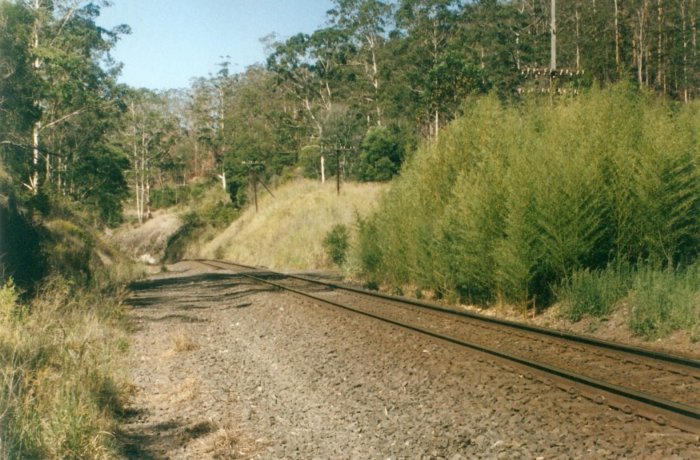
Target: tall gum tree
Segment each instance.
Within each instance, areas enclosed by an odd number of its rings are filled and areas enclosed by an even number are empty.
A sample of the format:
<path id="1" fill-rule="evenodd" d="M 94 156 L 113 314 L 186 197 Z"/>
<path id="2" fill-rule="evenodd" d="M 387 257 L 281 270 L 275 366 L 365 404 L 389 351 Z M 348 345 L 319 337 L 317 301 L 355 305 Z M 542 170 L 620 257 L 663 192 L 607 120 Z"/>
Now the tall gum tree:
<path id="1" fill-rule="evenodd" d="M 333 9 L 328 12 L 334 26 L 347 34 L 358 49 L 356 56 L 372 89 L 367 98 L 374 106 L 374 119 L 377 126 L 382 126 L 382 113 L 380 89 L 382 85 L 381 80 L 381 64 L 379 60 L 379 50 L 385 40 L 386 28 L 391 23 L 392 5 L 388 2 L 377 0 L 335 0 Z"/>
<path id="2" fill-rule="evenodd" d="M 84 115 L 99 115 L 104 112 L 106 106 L 115 104 L 116 96 L 111 87 L 118 68 L 111 59 L 109 52 L 121 34 L 129 32 L 127 26 L 121 26 L 109 31 L 96 26 L 95 19 L 99 16 L 101 7 L 109 5 L 106 1 L 90 2 L 79 0 L 28 0 L 22 3 L 32 14 L 31 35 L 29 50 L 32 57 L 32 68 L 35 82 L 32 104 L 40 115 L 34 122 L 31 130 L 32 170 L 26 185 L 35 195 L 40 191 L 40 167 L 43 160 L 45 168 L 45 182 L 51 179 L 52 160 L 50 152 L 54 150 L 52 144 L 43 141 L 48 132 L 59 131 L 72 122 L 74 129 L 79 123 L 75 120 Z M 69 168 L 64 159 L 63 168 Z M 66 155 L 58 156 L 66 159 Z"/>

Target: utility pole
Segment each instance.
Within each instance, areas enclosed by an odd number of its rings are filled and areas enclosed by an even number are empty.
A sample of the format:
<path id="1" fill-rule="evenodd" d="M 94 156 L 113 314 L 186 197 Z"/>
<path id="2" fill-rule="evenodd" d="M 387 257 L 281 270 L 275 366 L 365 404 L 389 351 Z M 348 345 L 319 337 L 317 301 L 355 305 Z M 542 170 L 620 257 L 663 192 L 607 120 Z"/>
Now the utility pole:
<path id="1" fill-rule="evenodd" d="M 264 182 L 260 181 L 259 176 L 259 172 L 264 168 L 264 163 L 260 161 L 242 161 L 242 164 L 248 168 L 249 175 L 249 179 L 253 189 L 254 202 L 256 213 L 258 212 L 257 188 L 259 182 L 268 192 L 274 199 L 274 195 Z"/>
<path id="2" fill-rule="evenodd" d="M 339 197 L 340 193 L 340 150 L 336 148 L 336 182 L 337 194 Z"/>

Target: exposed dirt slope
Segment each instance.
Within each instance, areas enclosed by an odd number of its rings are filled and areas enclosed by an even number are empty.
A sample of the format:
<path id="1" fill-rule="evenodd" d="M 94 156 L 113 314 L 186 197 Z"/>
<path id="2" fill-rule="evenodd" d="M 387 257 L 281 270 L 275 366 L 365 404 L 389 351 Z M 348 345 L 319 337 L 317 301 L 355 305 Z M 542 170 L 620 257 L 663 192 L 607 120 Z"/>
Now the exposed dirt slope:
<path id="1" fill-rule="evenodd" d="M 152 217 L 141 225 L 135 224 L 125 225 L 114 231 L 110 238 L 123 252 L 140 261 L 152 264 L 160 262 L 163 258 L 170 238 L 182 227 L 182 221 L 178 215 L 171 211 L 164 210 L 155 212 Z"/>

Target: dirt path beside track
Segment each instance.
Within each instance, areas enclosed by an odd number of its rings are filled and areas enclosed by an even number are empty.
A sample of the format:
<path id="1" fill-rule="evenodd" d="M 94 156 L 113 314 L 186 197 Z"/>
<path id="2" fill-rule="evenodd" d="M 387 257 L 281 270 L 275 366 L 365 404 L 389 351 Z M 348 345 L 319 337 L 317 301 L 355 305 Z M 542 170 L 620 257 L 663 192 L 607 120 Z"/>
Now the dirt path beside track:
<path id="1" fill-rule="evenodd" d="M 132 458 L 288 458 L 298 459 L 449 458 L 700 458 L 700 443 L 698 437 L 615 411 L 529 380 L 453 346 L 365 318 L 318 305 L 191 262 L 176 264 L 135 290 L 130 301 L 135 330 L 130 357 L 135 392 L 123 432 Z"/>

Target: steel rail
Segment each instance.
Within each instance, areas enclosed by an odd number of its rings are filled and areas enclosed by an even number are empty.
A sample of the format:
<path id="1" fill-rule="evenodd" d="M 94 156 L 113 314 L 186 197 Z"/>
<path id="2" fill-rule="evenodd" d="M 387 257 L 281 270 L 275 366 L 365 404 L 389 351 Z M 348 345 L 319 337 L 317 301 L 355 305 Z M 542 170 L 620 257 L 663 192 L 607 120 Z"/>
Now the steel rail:
<path id="1" fill-rule="evenodd" d="M 538 326 L 497 318 L 490 317 L 471 312 L 459 311 L 446 308 L 438 304 L 387 294 L 351 286 L 319 280 L 299 275 L 280 273 L 247 265 L 226 261 L 216 260 L 207 262 L 212 262 L 241 267 L 252 270 L 264 271 L 270 274 L 304 281 L 336 289 L 359 293 L 369 296 L 411 305 L 449 315 L 480 321 L 486 323 L 500 325 L 515 329 L 601 348 L 657 360 L 690 368 L 694 370 L 700 370 L 700 359 L 675 355 L 641 347 L 623 344 Z"/>
<path id="2" fill-rule="evenodd" d="M 380 315 L 362 310 L 247 273 L 239 273 L 240 276 L 290 292 L 326 304 L 349 311 L 472 350 L 503 363 L 507 367 L 514 366 L 522 370 L 526 378 L 534 379 L 533 372 L 541 376 L 541 381 L 554 385 L 573 395 L 580 395 L 600 404 L 606 404 L 629 414 L 634 413 L 663 425 L 668 424 L 691 433 L 700 434 L 700 408 L 664 399 L 626 387 L 609 383 L 577 373 L 479 345 L 479 344 L 442 334 L 417 326 L 405 323 Z M 220 269 L 215 263 L 252 269 L 262 273 L 317 283 L 317 281 L 294 275 L 288 275 L 230 262 L 197 260 L 197 262 Z M 349 290 L 372 295 L 377 293 L 355 288 Z M 400 301 L 405 300 L 395 296 L 388 296 L 391 300 Z M 318 282 L 318 284 L 334 287 L 333 283 Z M 445 310 L 446 313 L 454 313 L 439 306 L 440 311 Z M 344 285 L 339 289 L 347 289 Z"/>

